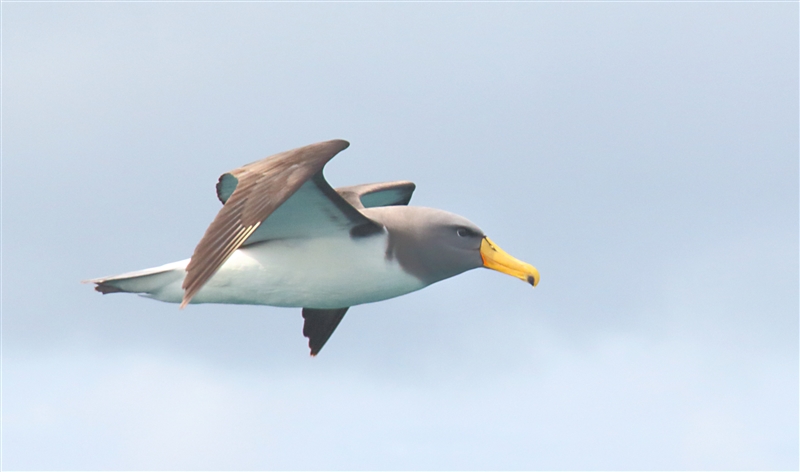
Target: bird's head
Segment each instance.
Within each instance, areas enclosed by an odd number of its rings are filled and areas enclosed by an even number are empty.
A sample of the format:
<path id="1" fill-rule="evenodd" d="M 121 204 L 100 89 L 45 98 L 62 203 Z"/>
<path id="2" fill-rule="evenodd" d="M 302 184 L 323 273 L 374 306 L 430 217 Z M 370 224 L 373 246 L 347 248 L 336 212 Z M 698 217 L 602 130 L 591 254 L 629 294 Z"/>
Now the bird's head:
<path id="1" fill-rule="evenodd" d="M 396 258 L 405 270 L 429 284 L 448 278 L 478 267 L 486 267 L 519 278 L 535 287 L 539 281 L 539 273 L 536 268 L 509 255 L 488 238 L 478 226 L 465 218 L 442 210 L 421 207 L 394 206 L 365 209 L 364 214 L 385 225 L 389 232 L 389 246 L 386 257 Z"/>

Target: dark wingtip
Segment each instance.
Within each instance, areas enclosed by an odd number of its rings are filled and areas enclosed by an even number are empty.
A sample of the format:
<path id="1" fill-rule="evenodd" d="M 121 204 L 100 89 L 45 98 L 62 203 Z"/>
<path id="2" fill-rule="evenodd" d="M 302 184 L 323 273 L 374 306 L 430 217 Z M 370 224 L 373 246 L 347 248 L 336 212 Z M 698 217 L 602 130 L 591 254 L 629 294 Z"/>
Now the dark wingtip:
<path id="1" fill-rule="evenodd" d="M 304 320 L 303 335 L 308 338 L 308 345 L 311 357 L 315 357 L 324 346 L 337 326 L 338 326 L 348 309 L 348 307 L 336 309 L 319 309 L 303 308 L 302 313 Z"/>
<path id="2" fill-rule="evenodd" d="M 318 340 L 312 340 L 310 337 L 309 340 L 308 346 L 310 349 L 310 355 L 312 358 L 317 356 L 321 349 L 324 345 L 327 340 L 327 339 L 321 343 L 320 344 Z"/>
<path id="3" fill-rule="evenodd" d="M 327 141 L 321 144 L 332 147 L 334 151 L 334 155 L 348 148 L 351 144 L 347 141 L 342 139 L 332 139 L 334 140 Z"/>
<path id="4" fill-rule="evenodd" d="M 339 144 L 342 146 L 342 150 L 346 149 L 347 148 L 350 146 L 350 142 L 346 140 L 342 139 L 333 139 L 335 140 L 331 140 L 331 142 Z"/>

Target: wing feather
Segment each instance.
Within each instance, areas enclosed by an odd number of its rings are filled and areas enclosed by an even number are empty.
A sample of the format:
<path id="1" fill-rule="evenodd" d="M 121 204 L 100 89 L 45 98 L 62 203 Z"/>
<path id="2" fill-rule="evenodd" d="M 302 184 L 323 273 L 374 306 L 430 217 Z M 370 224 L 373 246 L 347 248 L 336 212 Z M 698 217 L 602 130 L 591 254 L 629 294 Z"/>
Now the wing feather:
<path id="1" fill-rule="evenodd" d="M 304 320 L 303 335 L 309 339 L 308 344 L 311 356 L 316 356 L 328 340 L 343 318 L 349 307 L 335 309 L 319 309 L 303 308 L 302 313 Z"/>
<path id="2" fill-rule="evenodd" d="M 387 182 L 357 185 L 353 186 L 336 188 L 336 191 L 349 203 L 356 208 L 368 208 L 382 206 L 407 205 L 409 202 L 415 189 L 415 184 L 408 181 L 395 181 L 393 182 Z"/>
<path id="3" fill-rule="evenodd" d="M 235 251 L 258 229 L 262 222 L 288 199 L 307 181 L 316 175 L 324 182 L 321 173 L 323 166 L 338 153 L 348 147 L 349 143 L 343 140 L 332 140 L 287 151 L 246 165 L 223 175 L 217 187 L 219 198 L 225 200 L 223 207 L 208 228 L 196 248 L 186 270 L 187 274 L 183 282 L 184 296 L 181 305 L 182 309 Z M 228 194 L 231 183 L 236 186 L 234 191 Z M 350 207 L 350 211 L 358 213 L 354 208 Z"/>

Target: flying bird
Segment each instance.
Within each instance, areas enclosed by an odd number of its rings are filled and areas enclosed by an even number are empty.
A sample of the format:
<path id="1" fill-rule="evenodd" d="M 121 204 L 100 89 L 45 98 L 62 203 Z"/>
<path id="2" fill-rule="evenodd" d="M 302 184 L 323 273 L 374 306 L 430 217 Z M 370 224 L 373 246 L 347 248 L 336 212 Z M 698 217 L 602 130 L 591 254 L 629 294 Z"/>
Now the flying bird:
<path id="1" fill-rule="evenodd" d="M 280 153 L 243 166 L 222 175 L 216 185 L 217 195 L 223 206 L 197 245 L 191 258 L 144 270 L 89 280 L 101 294 L 128 292 L 170 303 L 180 303 L 181 309 L 191 303 L 218 303 L 302 307 L 303 328 L 312 356 L 318 354 L 351 306 L 397 297 L 478 267 L 487 267 L 521 279 L 535 287 L 539 281 L 538 269 L 510 256 L 489 239 L 478 226 L 463 217 L 438 209 L 407 206 L 416 187 L 412 182 L 402 181 L 359 185 L 333 189 L 323 177 L 323 166 L 350 144 L 343 140 L 331 140 Z"/>

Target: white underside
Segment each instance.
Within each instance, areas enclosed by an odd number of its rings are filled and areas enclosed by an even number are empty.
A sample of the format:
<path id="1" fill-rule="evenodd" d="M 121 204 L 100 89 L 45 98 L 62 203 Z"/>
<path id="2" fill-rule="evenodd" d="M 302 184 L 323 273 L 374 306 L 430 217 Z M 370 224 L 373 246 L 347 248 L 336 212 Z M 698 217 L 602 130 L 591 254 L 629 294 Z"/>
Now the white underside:
<path id="1" fill-rule="evenodd" d="M 193 298 L 191 303 L 217 303 L 265 305 L 291 307 L 328 308 L 340 308 L 392 298 L 423 288 L 426 284 L 403 270 L 397 262 L 386 258 L 387 237 L 385 233 L 355 240 L 346 235 L 342 237 L 274 240 L 239 249 L 230 258 Z M 158 277 L 149 277 L 152 281 L 142 295 L 162 301 L 179 303 L 183 296 L 182 284 L 188 259 L 140 273 L 158 272 Z"/>

